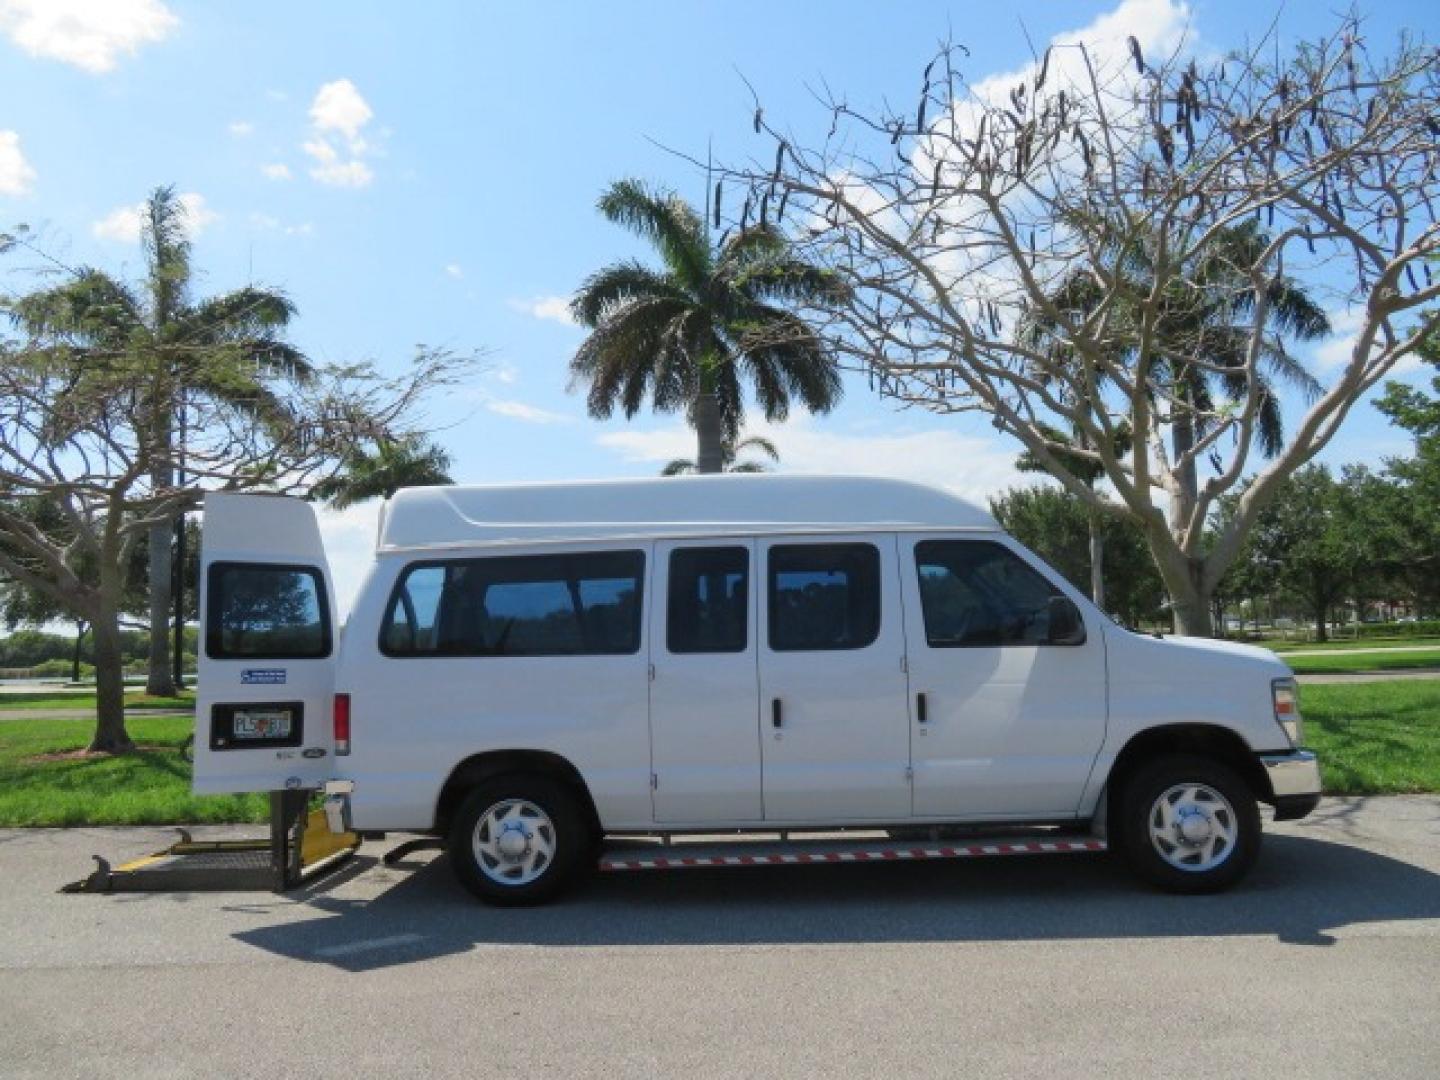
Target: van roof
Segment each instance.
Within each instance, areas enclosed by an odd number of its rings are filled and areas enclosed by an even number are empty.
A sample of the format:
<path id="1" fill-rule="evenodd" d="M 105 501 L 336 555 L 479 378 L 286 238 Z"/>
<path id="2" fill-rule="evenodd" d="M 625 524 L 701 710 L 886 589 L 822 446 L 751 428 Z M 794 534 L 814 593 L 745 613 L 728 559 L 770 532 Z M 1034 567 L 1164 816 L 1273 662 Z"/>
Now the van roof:
<path id="1" fill-rule="evenodd" d="M 402 489 L 387 503 L 381 519 L 377 546 L 380 551 L 491 543 L 604 539 L 854 531 L 873 529 L 999 529 L 993 518 L 976 506 L 942 490 L 907 481 L 867 476 L 729 475 Z"/>

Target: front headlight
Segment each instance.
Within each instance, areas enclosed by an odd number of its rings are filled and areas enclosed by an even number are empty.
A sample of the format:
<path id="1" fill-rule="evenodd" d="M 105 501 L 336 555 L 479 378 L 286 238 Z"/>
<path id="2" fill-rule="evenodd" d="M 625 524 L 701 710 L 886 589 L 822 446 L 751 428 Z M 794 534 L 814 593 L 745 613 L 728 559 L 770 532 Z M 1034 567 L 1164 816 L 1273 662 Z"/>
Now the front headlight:
<path id="1" fill-rule="evenodd" d="M 1303 740 L 1303 727 L 1299 704 L 1299 695 L 1298 686 L 1294 678 L 1289 677 L 1272 680 L 1272 697 L 1275 720 L 1282 728 L 1293 747 L 1299 747 Z"/>

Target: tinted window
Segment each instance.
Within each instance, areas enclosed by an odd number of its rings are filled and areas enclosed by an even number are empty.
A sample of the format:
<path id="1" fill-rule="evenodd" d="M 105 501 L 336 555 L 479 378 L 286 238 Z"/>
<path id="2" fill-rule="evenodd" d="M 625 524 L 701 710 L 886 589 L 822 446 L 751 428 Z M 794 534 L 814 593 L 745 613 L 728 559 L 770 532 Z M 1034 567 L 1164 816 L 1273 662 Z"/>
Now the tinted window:
<path id="1" fill-rule="evenodd" d="M 411 566 L 398 582 L 381 631 L 381 651 L 393 656 L 518 656 L 620 654 L 637 652 L 640 642 L 642 552 L 633 551 L 457 560 Z"/>
<path id="2" fill-rule="evenodd" d="M 769 647 L 777 651 L 857 649 L 871 644 L 878 635 L 880 615 L 879 559 L 877 548 L 868 544 L 779 545 L 770 549 L 768 564 Z"/>
<path id="3" fill-rule="evenodd" d="M 747 646 L 748 580 L 748 550 L 741 547 L 681 548 L 670 555 L 667 613 L 667 649 L 673 653 L 739 652 Z"/>
<path id="4" fill-rule="evenodd" d="M 328 604 L 321 575 L 315 568 L 256 564 L 216 563 L 209 570 L 207 588 L 206 654 L 216 658 L 248 658 L 297 659 L 325 657 L 330 654 L 330 630 Z"/>
<path id="5" fill-rule="evenodd" d="M 1046 644 L 1049 635 L 1050 599 L 1062 594 L 1011 551 L 999 544 L 971 541 L 928 541 L 915 545 L 916 561 L 927 641 L 931 647 L 963 647 Z"/>

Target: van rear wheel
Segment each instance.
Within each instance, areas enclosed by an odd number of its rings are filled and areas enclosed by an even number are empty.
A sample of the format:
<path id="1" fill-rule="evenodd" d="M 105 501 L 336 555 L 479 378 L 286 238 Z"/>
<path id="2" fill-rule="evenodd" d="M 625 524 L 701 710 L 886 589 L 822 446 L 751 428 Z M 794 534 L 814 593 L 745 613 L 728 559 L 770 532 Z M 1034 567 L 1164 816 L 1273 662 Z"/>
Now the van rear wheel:
<path id="1" fill-rule="evenodd" d="M 1255 795 L 1238 773 L 1217 760 L 1194 755 L 1173 755 L 1150 762 L 1135 772 L 1122 790 L 1119 845 L 1130 868 L 1141 877 L 1167 891 L 1191 894 L 1219 892 L 1232 886 L 1244 876 L 1259 853 L 1262 827 Z"/>
<path id="2" fill-rule="evenodd" d="M 460 882 L 483 901 L 499 905 L 537 904 L 552 898 L 573 881 L 590 850 L 589 832 L 577 799 L 565 786 L 545 776 L 501 776 L 482 782 L 465 798 L 453 820 L 448 841 L 451 863 Z"/>

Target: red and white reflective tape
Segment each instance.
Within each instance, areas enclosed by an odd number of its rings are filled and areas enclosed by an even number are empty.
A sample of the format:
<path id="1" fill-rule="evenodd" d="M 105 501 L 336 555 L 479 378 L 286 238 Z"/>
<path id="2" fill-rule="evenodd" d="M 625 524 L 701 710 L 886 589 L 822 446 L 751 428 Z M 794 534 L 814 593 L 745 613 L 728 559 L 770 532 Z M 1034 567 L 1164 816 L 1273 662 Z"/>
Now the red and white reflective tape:
<path id="1" fill-rule="evenodd" d="M 1012 855 L 1099 852 L 1107 851 L 1107 843 L 1099 838 L 1071 841 L 1025 841 L 937 847 L 874 848 L 851 851 L 806 852 L 742 855 L 708 855 L 686 856 L 675 854 L 642 857 L 613 855 L 602 855 L 599 865 L 601 871 L 619 871 L 860 862 L 907 861 L 934 859 L 957 859 Z"/>

